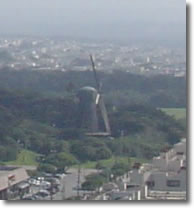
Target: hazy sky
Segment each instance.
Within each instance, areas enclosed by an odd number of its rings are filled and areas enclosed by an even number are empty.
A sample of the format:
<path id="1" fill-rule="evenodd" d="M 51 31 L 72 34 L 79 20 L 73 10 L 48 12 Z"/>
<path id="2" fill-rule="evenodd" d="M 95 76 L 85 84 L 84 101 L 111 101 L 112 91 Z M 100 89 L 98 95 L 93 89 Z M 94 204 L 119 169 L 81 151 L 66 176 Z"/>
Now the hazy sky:
<path id="1" fill-rule="evenodd" d="M 186 17 L 186 5 L 185 0 L 0 0 L 0 34 L 12 34 L 47 35 L 54 35 L 92 38 L 129 39 L 148 39 L 165 40 L 169 41 L 173 40 L 184 41 L 185 37 Z"/>

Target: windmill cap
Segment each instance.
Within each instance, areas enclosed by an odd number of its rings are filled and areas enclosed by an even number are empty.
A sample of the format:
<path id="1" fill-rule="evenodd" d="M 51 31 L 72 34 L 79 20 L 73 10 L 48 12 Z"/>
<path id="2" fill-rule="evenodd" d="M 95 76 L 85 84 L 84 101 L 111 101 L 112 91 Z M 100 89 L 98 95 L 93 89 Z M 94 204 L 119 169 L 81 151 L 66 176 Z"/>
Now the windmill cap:
<path id="1" fill-rule="evenodd" d="M 88 86 L 84 87 L 80 89 L 79 90 L 77 94 L 78 97 L 85 100 L 86 102 L 86 100 L 91 101 L 93 100 L 93 102 L 96 98 L 97 94 L 98 94 L 96 89 L 92 87 Z"/>
<path id="2" fill-rule="evenodd" d="M 96 94 L 97 90 L 95 88 L 88 86 L 84 86 L 86 87 L 83 87 L 79 90 L 82 91 L 86 91 L 95 92 Z"/>

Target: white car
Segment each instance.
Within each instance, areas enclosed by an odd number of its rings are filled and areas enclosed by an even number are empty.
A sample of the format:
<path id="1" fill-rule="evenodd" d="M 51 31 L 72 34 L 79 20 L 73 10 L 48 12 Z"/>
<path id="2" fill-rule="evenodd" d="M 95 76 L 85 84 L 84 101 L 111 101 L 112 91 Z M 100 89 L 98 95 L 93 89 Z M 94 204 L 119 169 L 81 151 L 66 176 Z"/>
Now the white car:
<path id="1" fill-rule="evenodd" d="M 62 179 L 67 175 L 63 173 L 61 174 L 55 174 L 55 177 L 61 179 Z"/>
<path id="2" fill-rule="evenodd" d="M 35 185 L 39 186 L 41 182 L 42 181 L 40 181 L 32 178 L 28 180 L 29 184 L 34 185 Z"/>
<path id="3" fill-rule="evenodd" d="M 37 177 L 37 180 L 42 181 L 46 180 L 45 179 L 44 177 Z"/>
<path id="4" fill-rule="evenodd" d="M 31 177 L 28 181 L 29 184 L 35 185 L 37 180 L 32 178 Z"/>

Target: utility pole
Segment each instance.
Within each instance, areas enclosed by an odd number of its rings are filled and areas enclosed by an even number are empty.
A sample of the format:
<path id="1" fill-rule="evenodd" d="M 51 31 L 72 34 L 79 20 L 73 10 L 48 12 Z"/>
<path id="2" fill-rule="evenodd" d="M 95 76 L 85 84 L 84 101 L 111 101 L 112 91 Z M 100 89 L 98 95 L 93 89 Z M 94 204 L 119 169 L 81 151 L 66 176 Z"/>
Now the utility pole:
<path id="1" fill-rule="evenodd" d="M 80 181 L 80 177 L 81 171 L 80 165 L 79 163 L 78 170 L 78 174 L 77 187 L 77 197 L 79 197 Z"/>
<path id="2" fill-rule="evenodd" d="M 53 181 L 51 181 L 50 194 L 50 200 L 53 200 L 53 192 L 54 186 Z"/>
<path id="3" fill-rule="evenodd" d="M 62 194 L 62 199 L 65 200 L 66 196 L 66 190 L 65 179 L 63 179 L 62 182 L 62 192 L 61 190 Z"/>
<path id="4" fill-rule="evenodd" d="M 10 180 L 8 176 L 8 183 L 7 196 L 7 200 L 11 199 L 10 198 Z"/>
<path id="5" fill-rule="evenodd" d="M 109 169 L 107 167 L 106 170 L 107 183 L 110 182 L 109 177 Z"/>

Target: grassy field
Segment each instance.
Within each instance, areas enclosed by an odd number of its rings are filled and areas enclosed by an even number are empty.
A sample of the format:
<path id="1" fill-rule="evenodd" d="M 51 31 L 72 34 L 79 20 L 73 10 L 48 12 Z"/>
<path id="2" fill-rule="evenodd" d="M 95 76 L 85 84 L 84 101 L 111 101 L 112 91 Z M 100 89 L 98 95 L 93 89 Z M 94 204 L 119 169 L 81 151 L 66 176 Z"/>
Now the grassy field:
<path id="1" fill-rule="evenodd" d="M 13 161 L 11 161 L 4 163 L 7 165 L 24 165 L 35 166 L 39 163 L 36 162 L 37 155 L 38 157 L 39 155 L 31 151 L 27 150 L 21 150 L 21 151 L 18 155 L 17 159 Z"/>
<path id="2" fill-rule="evenodd" d="M 186 119 L 186 109 L 184 108 L 162 108 L 160 109 L 169 115 L 172 116 L 174 116 L 175 119 Z"/>
<path id="3" fill-rule="evenodd" d="M 146 162 L 150 162 L 147 160 L 138 158 L 120 157 L 112 157 L 112 158 L 104 160 L 95 161 L 91 161 L 87 162 L 81 164 L 81 168 L 87 169 L 94 168 L 95 168 L 97 163 L 99 162 L 104 166 L 108 168 L 111 168 L 114 164 L 115 162 L 119 162 L 127 164 L 130 162 L 132 164 L 135 162 L 145 163 Z M 23 165 L 32 166 L 36 166 L 38 165 L 38 161 L 37 163 L 36 159 L 39 155 L 38 154 L 28 150 L 21 150 L 21 151 L 18 155 L 17 159 L 13 161 L 6 162 L 3 164 L 10 165 Z M 78 168 L 78 165 L 74 165 L 73 168 Z"/>
<path id="4" fill-rule="evenodd" d="M 85 168 L 87 169 L 91 168 L 95 168 L 96 164 L 99 162 L 104 166 L 108 168 L 111 168 L 114 164 L 115 162 L 119 162 L 128 164 L 129 162 L 133 164 L 134 162 L 138 162 L 142 163 L 149 162 L 148 160 L 137 158 L 121 157 L 112 157 L 112 158 L 104 160 L 95 161 L 91 161 L 87 162 L 81 164 L 81 168 Z M 77 165 L 73 166 L 73 167 L 77 168 L 79 166 Z"/>

